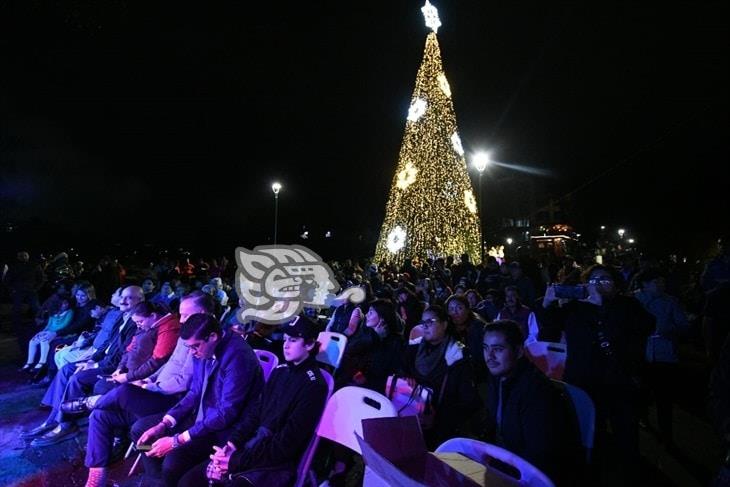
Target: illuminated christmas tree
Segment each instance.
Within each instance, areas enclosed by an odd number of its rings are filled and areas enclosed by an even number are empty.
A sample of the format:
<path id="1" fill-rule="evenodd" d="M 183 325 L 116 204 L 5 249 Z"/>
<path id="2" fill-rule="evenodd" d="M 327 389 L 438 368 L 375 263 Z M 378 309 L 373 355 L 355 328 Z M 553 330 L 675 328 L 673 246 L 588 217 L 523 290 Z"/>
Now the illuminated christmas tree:
<path id="1" fill-rule="evenodd" d="M 427 0 L 423 10 L 427 26 L 433 30 L 427 36 L 423 60 L 418 72 L 405 127 L 405 132 L 386 208 L 386 213 L 375 254 L 375 262 L 402 263 L 405 258 L 423 258 L 469 254 L 473 263 L 480 261 L 480 224 L 475 194 L 468 174 L 464 153 L 458 132 L 449 84 L 443 70 L 436 32 L 440 24 L 436 10 Z"/>

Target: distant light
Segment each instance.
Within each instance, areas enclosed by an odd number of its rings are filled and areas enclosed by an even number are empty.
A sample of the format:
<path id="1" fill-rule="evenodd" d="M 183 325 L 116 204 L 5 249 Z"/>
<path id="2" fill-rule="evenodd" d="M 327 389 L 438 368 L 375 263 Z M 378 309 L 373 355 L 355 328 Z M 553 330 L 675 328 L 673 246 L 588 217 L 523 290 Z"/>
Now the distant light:
<path id="1" fill-rule="evenodd" d="M 484 152 L 480 152 L 475 154 L 473 158 L 473 165 L 481 174 L 485 169 L 489 165 L 491 161 L 489 153 Z"/>
<path id="2" fill-rule="evenodd" d="M 576 234 L 576 237 L 579 238 L 581 237 L 581 234 L 577 233 L 579 234 Z"/>
<path id="3" fill-rule="evenodd" d="M 630 238 L 629 240 L 628 238 L 628 243 L 630 244 L 634 244 L 635 242 L 636 241 L 632 238 Z"/>
<path id="4" fill-rule="evenodd" d="M 426 26 L 432 29 L 433 32 L 436 33 L 438 28 L 442 25 L 439 18 L 437 9 L 427 0 L 425 4 L 421 9 L 424 16 Z"/>
<path id="5" fill-rule="evenodd" d="M 282 185 L 278 182 L 274 182 L 271 187 L 274 194 L 278 194 L 282 187 Z"/>
<path id="6" fill-rule="evenodd" d="M 308 239 L 309 235 L 309 232 L 307 231 L 305 231 L 299 236 L 303 239 Z"/>
<path id="7" fill-rule="evenodd" d="M 325 234 L 325 238 L 331 238 L 332 236 L 332 232 L 328 230 Z"/>
<path id="8" fill-rule="evenodd" d="M 507 238 L 506 241 L 507 244 L 510 245 L 513 243 L 513 239 L 511 238 Z"/>
<path id="9" fill-rule="evenodd" d="M 601 230 L 605 230 L 606 228 L 606 226 L 605 225 L 601 225 L 600 228 Z"/>
<path id="10" fill-rule="evenodd" d="M 625 229 L 621 228 L 619 228 L 617 232 L 619 236 L 619 237 L 623 238 L 623 237 L 625 233 Z"/>

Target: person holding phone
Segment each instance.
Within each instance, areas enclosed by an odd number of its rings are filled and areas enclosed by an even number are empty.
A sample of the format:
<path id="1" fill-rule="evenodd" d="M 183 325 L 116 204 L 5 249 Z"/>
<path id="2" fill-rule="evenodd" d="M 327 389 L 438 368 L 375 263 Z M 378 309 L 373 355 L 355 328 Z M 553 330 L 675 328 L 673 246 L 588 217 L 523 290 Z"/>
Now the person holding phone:
<path id="1" fill-rule="evenodd" d="M 625 481 L 637 478 L 639 464 L 638 431 L 639 407 L 638 398 L 647 338 L 654 329 L 654 319 L 634 297 L 622 295 L 619 291 L 620 278 L 614 269 L 596 263 L 581 276 L 589 295 L 583 300 L 561 300 L 556 296 L 554 284 L 548 288 L 542 302 L 543 311 L 542 317 L 547 327 L 564 331 L 567 345 L 567 355 L 563 380 L 586 390 L 596 406 L 596 451 L 599 455 L 606 444 L 609 424 L 622 458 L 617 468 Z"/>

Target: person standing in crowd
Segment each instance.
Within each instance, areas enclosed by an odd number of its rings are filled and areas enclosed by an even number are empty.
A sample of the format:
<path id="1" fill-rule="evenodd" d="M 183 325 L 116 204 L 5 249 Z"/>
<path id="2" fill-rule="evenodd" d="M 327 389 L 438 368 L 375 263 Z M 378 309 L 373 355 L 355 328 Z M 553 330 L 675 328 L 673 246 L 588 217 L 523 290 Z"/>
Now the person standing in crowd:
<path id="1" fill-rule="evenodd" d="M 180 479 L 190 467 L 206 459 L 213 446 L 223 444 L 228 438 L 231 426 L 247 411 L 258 397 L 263 387 L 263 373 L 257 358 L 250 346 L 237 334 L 223 334 L 219 323 L 214 317 L 206 315 L 193 315 L 183 325 L 180 336 L 196 358 L 191 388 L 181 400 L 161 418 L 158 414 L 145 417 L 136 421 L 131 430 L 133 440 L 139 445 L 151 444 L 151 448 L 144 457 L 146 475 L 169 486 L 176 486 Z"/>
<path id="2" fill-rule="evenodd" d="M 524 344 L 526 345 L 538 340 L 539 329 L 535 313 L 521 302 L 519 292 L 516 286 L 507 286 L 504 291 L 505 297 L 505 304 L 498 314 L 495 320 L 511 320 L 517 322 L 524 337 Z"/>
<path id="3" fill-rule="evenodd" d="M 640 379 L 642 375 L 647 338 L 654 329 L 654 319 L 635 298 L 619 294 L 619 278 L 613 269 L 597 264 L 587 269 L 583 277 L 590 295 L 584 300 L 558 301 L 553 285 L 548 288 L 543 300 L 544 316 L 551 328 L 564 330 L 569 352 L 567 356 L 563 380 L 584 389 L 593 400 L 596 408 L 596 448 L 598 457 L 608 444 L 607 424 L 610 423 L 616 450 L 621 459 L 618 471 L 624 483 L 629 484 L 637 478 L 639 462 L 639 436 L 638 432 Z"/>
<path id="4" fill-rule="evenodd" d="M 677 339 L 690 328 L 688 319 L 678 300 L 665 292 L 665 276 L 655 269 L 648 269 L 638 274 L 636 279 L 640 288 L 635 295 L 644 308 L 656 318 L 655 330 L 647 340 L 646 354 L 648 383 L 645 388 L 646 392 L 653 392 L 655 397 L 660 437 L 667 447 L 673 447 L 673 422 L 672 413 L 677 366 L 679 359 L 677 351 Z"/>

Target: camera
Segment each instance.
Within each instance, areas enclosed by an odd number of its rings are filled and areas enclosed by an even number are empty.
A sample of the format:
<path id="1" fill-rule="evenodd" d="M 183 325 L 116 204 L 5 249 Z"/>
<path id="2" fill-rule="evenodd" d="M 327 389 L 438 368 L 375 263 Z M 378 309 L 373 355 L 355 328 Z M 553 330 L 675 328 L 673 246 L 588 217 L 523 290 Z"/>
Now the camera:
<path id="1" fill-rule="evenodd" d="M 586 287 L 581 285 L 554 285 L 555 296 L 560 299 L 586 299 L 588 296 L 588 291 Z"/>

